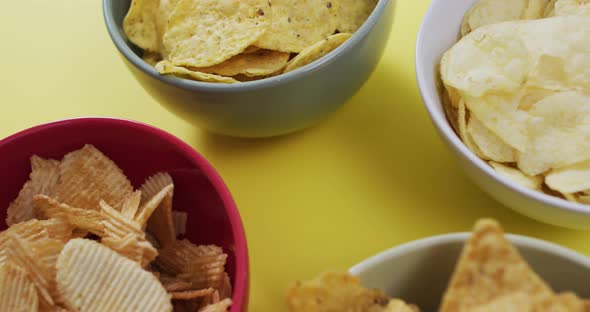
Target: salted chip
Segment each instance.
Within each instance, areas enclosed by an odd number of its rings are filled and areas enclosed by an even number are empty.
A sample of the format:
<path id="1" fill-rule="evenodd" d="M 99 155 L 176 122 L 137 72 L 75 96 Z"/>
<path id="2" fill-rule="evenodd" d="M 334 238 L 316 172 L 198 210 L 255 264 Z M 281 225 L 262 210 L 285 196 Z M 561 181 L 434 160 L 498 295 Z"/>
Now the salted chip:
<path id="1" fill-rule="evenodd" d="M 269 28 L 271 20 L 270 3 L 266 0 L 219 1 L 215 0 L 179 0 L 169 20 L 166 32 L 163 38 L 163 44 L 167 52 L 166 57 L 173 65 L 181 66 L 204 67 L 216 65 L 240 53 L 257 40 Z"/>
<path id="2" fill-rule="evenodd" d="M 349 33 L 340 33 L 338 34 L 332 35 L 308 47 L 303 50 L 295 57 L 291 60 L 285 69 L 284 73 L 292 71 L 296 69 L 304 66 L 311 63 L 320 58 L 324 56 L 338 47 L 343 43 L 350 38 L 351 34 Z"/>
<path id="3" fill-rule="evenodd" d="M 51 198 L 45 195 L 35 195 L 34 200 L 38 215 L 44 218 L 51 219 L 49 218 L 62 219 L 73 226 L 78 230 L 87 231 L 92 233 L 101 237 L 105 236 L 104 230 L 104 226 L 102 223 L 103 218 L 99 212 L 95 210 L 89 210 L 71 207 L 66 204 L 62 204 Z"/>
<path id="4" fill-rule="evenodd" d="M 39 194 L 45 194 L 50 195 L 54 192 L 59 177 L 58 172 L 59 161 L 49 159 L 44 159 L 35 155 L 30 158 L 31 170 L 29 180 L 25 183 L 18 196 L 9 206 L 7 210 L 7 215 L 6 222 L 8 226 L 35 218 L 36 217 L 33 202 L 33 196 Z"/>
<path id="5" fill-rule="evenodd" d="M 499 137 L 476 118 L 478 117 L 471 115 L 467 127 L 467 132 L 477 146 L 484 159 L 487 159 L 499 162 L 516 162 L 516 150 L 507 144 Z"/>
<path id="6" fill-rule="evenodd" d="M 117 165 L 92 145 L 87 144 L 81 149 L 67 154 L 63 159 L 59 167 L 60 177 L 56 190 L 55 199 L 60 202 L 73 207 L 92 210 L 100 210 L 99 202 L 103 199 L 116 209 L 120 210 L 122 203 L 128 194 L 132 192 L 133 188 L 130 182 Z"/>
<path id="7" fill-rule="evenodd" d="M 298 282 L 291 286 L 287 293 L 287 305 L 290 312 L 305 312 L 340 311 L 367 311 L 384 307 L 388 304 L 389 300 L 381 290 L 364 288 L 360 283 L 359 279 L 349 274 L 335 273 L 325 273 L 313 280 L 305 282 Z"/>
<path id="8" fill-rule="evenodd" d="M 68 305 L 78 311 L 172 311 L 172 305 L 169 296 L 156 277 L 148 271 L 143 270 L 141 266 L 94 241 L 83 239 L 73 239 L 66 244 L 57 261 L 57 285 Z"/>
<path id="9" fill-rule="evenodd" d="M 266 49 L 285 52 L 292 52 L 297 53 L 335 33 L 336 30 L 339 25 L 337 17 L 338 11 L 336 7 L 337 1 L 313 0 L 306 1 L 294 0 L 273 0 L 271 9 L 272 13 L 272 26 L 254 44 L 255 46 Z"/>
<path id="10" fill-rule="evenodd" d="M 354 33 L 363 25 L 373 11 L 378 1 L 376 0 L 335 0 L 328 3 L 336 4 L 337 14 L 337 31 L 343 33 Z"/>
<path id="11" fill-rule="evenodd" d="M 199 311 L 200 312 L 227 312 L 230 307 L 232 303 L 232 299 L 227 298 L 216 303 L 208 305 Z"/>
<path id="12" fill-rule="evenodd" d="M 147 230 L 153 234 L 161 246 L 164 248 L 173 244 L 176 239 L 175 226 L 172 211 L 173 189 L 171 189 L 165 196 L 157 208 L 148 220 L 147 226 Z M 141 189 L 142 199 L 145 203 L 150 198 L 157 194 L 168 185 L 173 185 L 172 177 L 167 173 L 156 173 L 156 174 L 148 178 L 140 188 Z"/>
<path id="13" fill-rule="evenodd" d="M 156 17 L 158 13 L 159 4 L 159 0 L 132 0 L 130 8 L 123 22 L 123 29 L 128 39 L 134 44 L 142 49 L 156 52 L 160 51 L 156 21 Z"/>
<path id="14" fill-rule="evenodd" d="M 465 245 L 448 287 L 444 295 L 440 310 L 441 312 L 456 311 L 469 311 L 481 305 L 487 304 L 503 296 L 510 295 L 516 292 L 522 293 L 532 299 L 553 296 L 553 291 L 529 266 L 514 247 L 507 241 L 501 228 L 494 220 L 481 220 L 476 223 L 472 236 Z"/>
<path id="15" fill-rule="evenodd" d="M 553 170 L 545 177 L 545 183 L 552 189 L 564 193 L 575 193 L 590 189 L 590 160 Z"/>
<path id="16" fill-rule="evenodd" d="M 508 21 L 512 21 L 524 19 L 537 19 L 543 17 L 545 8 L 550 0 L 480 0 L 467 12 L 461 26 L 461 36 L 465 36 L 472 31 L 483 26 Z"/>
<path id="17" fill-rule="evenodd" d="M 494 161 L 490 161 L 489 164 L 494 168 L 496 172 L 510 180 L 526 188 L 540 190 L 542 186 L 543 182 L 543 176 L 529 176 L 523 173 L 519 170 Z"/>
<path id="18" fill-rule="evenodd" d="M 263 49 L 252 52 L 239 54 L 217 65 L 207 67 L 195 68 L 197 71 L 225 76 L 229 76 L 244 75 L 250 77 L 255 77 L 266 76 L 277 72 L 283 69 L 286 65 L 289 59 L 290 55 L 289 53 Z"/>
<path id="19" fill-rule="evenodd" d="M 576 15 L 590 15 L 590 2 L 586 0 L 557 0 L 554 5 L 554 9 L 553 14 L 557 16 Z"/>
<path id="20" fill-rule="evenodd" d="M 171 74 L 183 78 L 187 78 L 193 80 L 207 82 L 213 82 L 226 83 L 230 84 L 240 82 L 233 78 L 191 70 L 183 67 L 173 65 L 171 62 L 165 60 L 156 64 L 156 70 L 161 74 Z"/>
<path id="21" fill-rule="evenodd" d="M 20 312 L 31 311 L 37 311 L 39 306 L 39 300 L 35 286 L 28 276 L 26 271 L 10 262 L 0 266 L 0 301 L 2 304 L 2 311 L 16 311 Z"/>

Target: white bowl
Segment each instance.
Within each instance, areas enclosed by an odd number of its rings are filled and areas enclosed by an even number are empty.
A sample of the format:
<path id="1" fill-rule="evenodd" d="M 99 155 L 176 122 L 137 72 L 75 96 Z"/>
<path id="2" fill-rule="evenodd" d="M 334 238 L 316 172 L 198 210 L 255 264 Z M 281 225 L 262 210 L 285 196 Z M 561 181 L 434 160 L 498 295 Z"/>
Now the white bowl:
<path id="1" fill-rule="evenodd" d="M 351 274 L 360 277 L 363 286 L 382 289 L 390 296 L 403 299 L 409 302 L 417 304 L 423 311 L 436 311 L 458 259 L 462 248 L 472 233 L 459 233 L 436 236 L 407 243 L 378 254 L 356 265 L 349 270 Z M 584 298 L 590 298 L 590 289 L 587 284 L 590 279 L 590 259 L 569 249 L 537 239 L 515 235 L 507 235 L 508 239 L 516 246 L 521 254 L 538 274 L 556 291 L 572 291 Z"/>
<path id="2" fill-rule="evenodd" d="M 438 90 L 439 82 L 437 67 L 443 54 L 458 40 L 460 27 L 464 14 L 477 0 L 452 1 L 444 0 L 433 0 L 431 5 L 425 16 L 417 38 L 416 53 L 416 72 L 419 88 L 425 105 L 436 128 L 467 174 L 473 182 L 494 198 L 505 205 L 525 215 L 543 222 L 566 227 L 581 229 L 590 229 L 590 206 L 574 203 L 536 191 L 524 188 L 496 173 L 487 163 L 480 159 L 467 148 L 456 134 L 446 118 Z"/>

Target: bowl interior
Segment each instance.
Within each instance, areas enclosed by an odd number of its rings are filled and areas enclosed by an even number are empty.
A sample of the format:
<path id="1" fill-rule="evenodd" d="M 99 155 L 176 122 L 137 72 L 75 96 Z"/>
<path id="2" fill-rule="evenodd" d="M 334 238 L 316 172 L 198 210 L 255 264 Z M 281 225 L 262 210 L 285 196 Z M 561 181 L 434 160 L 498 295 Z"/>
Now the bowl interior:
<path id="1" fill-rule="evenodd" d="M 389 295 L 400 298 L 419 305 L 423 311 L 436 311 L 464 244 L 469 237 L 470 233 L 461 233 L 438 236 L 413 242 L 391 249 L 366 260 L 357 265 L 350 270 L 352 274 L 357 275 L 365 286 L 382 289 Z M 509 240 L 514 243 L 520 252 L 538 274 L 547 281 L 555 291 L 572 291 L 585 298 L 590 297 L 590 290 L 587 286 L 587 282 L 590 278 L 590 259 L 568 249 L 540 240 L 514 235 L 508 235 Z"/>
<path id="2" fill-rule="evenodd" d="M 94 145 L 117 164 L 130 179 L 134 187 L 139 187 L 148 176 L 160 171 L 169 172 L 174 180 L 175 187 L 173 201 L 174 209 L 188 212 L 187 232 L 185 237 L 198 244 L 216 244 L 221 246 L 228 255 L 227 270 L 234 284 L 234 289 L 243 291 L 247 264 L 243 229 L 233 202 L 218 176 L 212 170 L 205 160 L 187 145 L 171 135 L 149 126 L 124 120 L 93 118 L 85 118 L 62 121 L 32 128 L 12 136 L 0 142 L 0 152 L 4 177 L 0 182 L 0 230 L 5 229 L 6 208 L 16 197 L 20 189 L 27 179 L 30 171 L 29 157 L 36 154 L 42 157 L 59 159 L 67 153 L 89 143 Z M 236 277 L 241 279 L 238 283 Z"/>

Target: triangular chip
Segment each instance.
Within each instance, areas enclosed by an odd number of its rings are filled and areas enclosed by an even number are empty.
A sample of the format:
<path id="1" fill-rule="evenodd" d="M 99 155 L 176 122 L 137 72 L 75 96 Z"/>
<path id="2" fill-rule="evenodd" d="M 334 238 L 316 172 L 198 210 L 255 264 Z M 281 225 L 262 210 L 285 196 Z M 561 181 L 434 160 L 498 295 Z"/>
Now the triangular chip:
<path id="1" fill-rule="evenodd" d="M 58 172 L 59 161 L 49 159 L 44 159 L 37 156 L 32 156 L 30 160 L 32 170 L 30 174 L 30 179 L 25 184 L 19 193 L 18 197 L 8 206 L 6 222 L 8 226 L 21 222 L 27 221 L 37 217 L 35 213 L 33 202 L 33 196 L 39 194 L 45 194 L 49 195 L 53 194 L 59 177 Z"/>
<path id="2" fill-rule="evenodd" d="M 507 241 L 501 228 L 495 221 L 487 220 L 481 220 L 476 225 L 472 236 L 465 246 L 445 294 L 441 305 L 440 312 L 470 311 L 478 306 L 486 304 L 504 296 L 520 292 L 532 298 L 545 298 L 553 295 L 551 288 L 533 271 L 520 255 L 516 249 Z"/>
<path id="3" fill-rule="evenodd" d="M 156 21 L 160 0 L 132 0 L 129 10 L 123 22 L 123 28 L 127 37 L 132 43 L 145 50 L 156 52 L 160 51 L 160 45 Z"/>
<path id="4" fill-rule="evenodd" d="M 67 243 L 59 257 L 57 264 L 57 279 L 58 287 L 70 307 L 80 311 L 173 311 L 170 297 L 155 276 L 149 272 L 142 269 L 137 263 L 127 259 L 106 247 L 94 241 L 83 239 L 73 239 Z"/>
<path id="5" fill-rule="evenodd" d="M 63 159 L 59 167 L 60 177 L 56 190 L 55 199 L 60 202 L 73 207 L 100 211 L 99 201 L 103 200 L 116 209 L 120 210 L 124 200 L 133 190 L 131 183 L 116 164 L 92 145 L 86 145 L 81 149 L 67 154 Z"/>
<path id="6" fill-rule="evenodd" d="M 76 229 L 90 232 L 101 237 L 105 237 L 104 226 L 102 222 L 103 218 L 99 211 L 93 210 L 83 209 L 71 207 L 67 204 L 63 204 L 45 195 L 36 195 L 34 198 L 36 209 L 39 215 L 45 218 L 49 218 L 62 219 L 75 227 Z"/>
<path id="7" fill-rule="evenodd" d="M 590 306 L 587 305 L 586 302 L 573 293 L 569 292 L 565 292 L 549 298 L 536 302 L 534 305 L 533 311 L 537 311 L 564 312 L 586 312 L 590 311 Z"/>
<path id="8" fill-rule="evenodd" d="M 374 9 L 377 3 L 377 0 L 341 0 L 335 1 L 337 12 L 337 21 L 338 19 L 337 30 L 341 33 L 354 33 L 362 26 Z"/>
<path id="9" fill-rule="evenodd" d="M 307 47 L 303 50 L 295 57 L 289 62 L 284 71 L 284 73 L 289 72 L 309 64 L 322 57 L 334 50 L 351 37 L 351 33 L 341 33 L 332 35 L 319 41 L 311 46 Z"/>
<path id="10" fill-rule="evenodd" d="M 21 312 L 38 311 L 39 300 L 35 286 L 28 276 L 26 271 L 10 262 L 0 265 L 0 301 L 1 305 L 0 310 L 3 311 Z"/>
<path id="11" fill-rule="evenodd" d="M 176 239 L 175 225 L 172 213 L 172 204 L 173 190 L 170 190 L 166 195 L 148 220 L 147 231 L 153 233 L 160 245 L 164 248 L 173 244 Z M 155 195 L 157 194 L 168 185 L 173 185 L 173 181 L 170 175 L 166 173 L 157 173 L 146 180 L 146 182 L 141 186 L 142 194 L 142 200 L 146 202 Z"/>

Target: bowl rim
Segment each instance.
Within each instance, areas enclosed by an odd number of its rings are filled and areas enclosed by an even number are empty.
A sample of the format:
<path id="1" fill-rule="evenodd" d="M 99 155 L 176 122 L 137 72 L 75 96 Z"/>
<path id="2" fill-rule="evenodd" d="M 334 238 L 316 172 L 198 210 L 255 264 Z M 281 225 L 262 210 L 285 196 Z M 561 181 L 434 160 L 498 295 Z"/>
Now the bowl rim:
<path id="1" fill-rule="evenodd" d="M 122 56 L 135 67 L 144 73 L 153 78 L 174 86 L 184 89 L 199 91 L 232 93 L 258 90 L 287 84 L 295 80 L 302 79 L 327 67 L 337 59 L 359 44 L 372 30 L 384 14 L 390 1 L 394 4 L 395 0 L 379 0 L 371 14 L 359 29 L 347 40 L 337 48 L 320 58 L 311 63 L 290 72 L 258 80 L 244 82 L 231 84 L 204 82 L 185 79 L 167 75 L 162 75 L 157 72 L 154 67 L 148 64 L 132 51 L 129 45 L 118 30 L 119 26 L 115 22 L 112 12 L 108 8 L 109 4 L 116 0 L 103 0 L 102 10 L 105 24 L 111 39 Z"/>
<path id="2" fill-rule="evenodd" d="M 459 138 L 448 122 L 445 114 L 441 117 L 436 112 L 437 103 L 434 97 L 441 97 L 437 90 L 430 90 L 427 86 L 426 77 L 422 74 L 429 72 L 423 62 L 422 53 L 426 48 L 425 36 L 426 32 L 431 31 L 426 27 L 429 22 L 437 12 L 437 6 L 446 1 L 443 0 L 433 0 L 422 20 L 420 28 L 418 32 L 415 49 L 415 65 L 416 79 L 423 102 L 434 125 L 444 138 L 470 162 L 478 169 L 491 177 L 494 181 L 519 194 L 529 199 L 543 203 L 556 208 L 579 214 L 590 215 L 590 206 L 572 202 L 534 190 L 526 188 L 500 175 L 490 166 L 484 161 L 478 157 L 470 150 L 466 146 Z"/>
<path id="3" fill-rule="evenodd" d="M 472 236 L 472 232 L 461 232 L 457 233 L 451 233 L 427 237 L 398 245 L 377 253 L 365 259 L 351 267 L 349 271 L 352 275 L 357 276 L 361 275 L 368 270 L 379 264 L 390 261 L 400 256 L 419 250 L 449 243 L 464 243 Z M 527 236 L 514 234 L 505 234 L 508 240 L 515 245 L 517 249 L 525 247 L 548 252 L 554 255 L 559 255 L 580 265 L 590 270 L 590 258 L 576 251 L 558 244 L 543 240 Z"/>
<path id="4" fill-rule="evenodd" d="M 0 141 L 0 148 L 5 145 L 18 140 L 29 135 L 50 129 L 67 125 L 81 125 L 94 124 L 113 125 L 132 128 L 149 134 L 149 135 L 157 137 L 174 146 L 181 152 L 179 153 L 186 155 L 189 160 L 195 167 L 199 168 L 210 182 L 219 195 L 221 199 L 232 229 L 232 235 L 235 241 L 235 263 L 236 269 L 233 283 L 235 287 L 232 299 L 233 300 L 232 311 L 236 312 L 241 310 L 247 303 L 248 299 L 247 297 L 249 285 L 249 261 L 245 230 L 238 209 L 232 196 L 224 181 L 206 158 L 185 142 L 179 138 L 163 130 L 145 123 L 128 119 L 105 117 L 77 117 L 48 122 L 25 129 L 8 136 Z"/>

